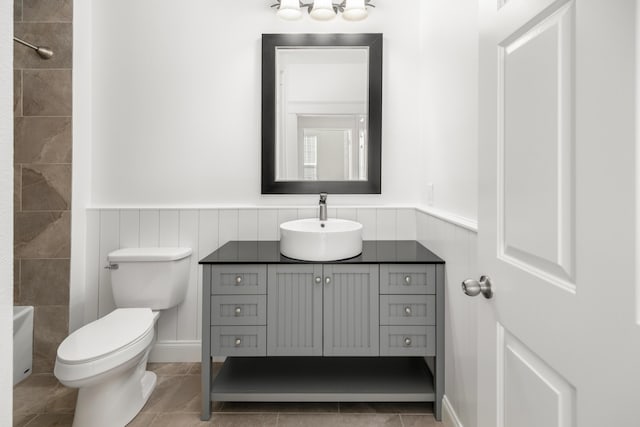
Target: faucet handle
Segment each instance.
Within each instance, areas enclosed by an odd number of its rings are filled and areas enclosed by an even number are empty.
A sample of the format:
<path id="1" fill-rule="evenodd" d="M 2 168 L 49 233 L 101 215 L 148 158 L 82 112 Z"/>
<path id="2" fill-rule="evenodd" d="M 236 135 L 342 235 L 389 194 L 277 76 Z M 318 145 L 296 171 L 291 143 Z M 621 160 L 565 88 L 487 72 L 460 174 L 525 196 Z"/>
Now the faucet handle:
<path id="1" fill-rule="evenodd" d="M 328 193 L 324 192 L 321 192 L 320 195 L 320 203 L 326 203 L 326 198 L 327 200 Z"/>

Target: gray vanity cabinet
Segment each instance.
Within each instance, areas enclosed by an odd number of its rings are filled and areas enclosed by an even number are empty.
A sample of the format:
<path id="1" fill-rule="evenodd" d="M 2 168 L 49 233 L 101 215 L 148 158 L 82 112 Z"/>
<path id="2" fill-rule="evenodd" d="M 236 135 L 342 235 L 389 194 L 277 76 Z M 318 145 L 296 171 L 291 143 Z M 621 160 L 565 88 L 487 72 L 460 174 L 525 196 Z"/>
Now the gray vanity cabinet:
<path id="1" fill-rule="evenodd" d="M 434 402 L 434 416 L 440 420 L 444 388 L 444 261 L 416 241 L 364 241 L 362 255 L 346 260 L 322 263 L 296 261 L 280 255 L 279 241 L 243 241 L 228 243 L 199 262 L 203 265 L 202 332 L 202 420 L 209 420 L 212 401 L 301 402 Z M 222 356 L 227 359 L 213 379 L 211 359 Z"/>
<path id="2" fill-rule="evenodd" d="M 378 307 L 378 265 L 325 265 L 315 264 L 293 265 L 268 265 L 268 285 L 267 356 L 379 356 Z"/>

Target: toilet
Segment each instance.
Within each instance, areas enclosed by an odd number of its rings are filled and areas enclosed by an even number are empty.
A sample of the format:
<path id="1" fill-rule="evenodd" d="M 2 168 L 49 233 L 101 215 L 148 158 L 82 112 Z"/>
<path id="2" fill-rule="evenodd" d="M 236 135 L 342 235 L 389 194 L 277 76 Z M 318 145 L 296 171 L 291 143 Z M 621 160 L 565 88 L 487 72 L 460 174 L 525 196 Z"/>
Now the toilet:
<path id="1" fill-rule="evenodd" d="M 116 309 L 105 316 L 86 325 L 70 334 L 58 347 L 54 371 L 56 378 L 65 386 L 79 389 L 73 427 L 116 427 L 125 426 L 139 413 L 151 394 L 157 382 L 155 373 L 145 370 L 150 351 L 155 340 L 155 325 L 161 311 L 177 306 L 184 300 L 188 285 L 191 248 L 128 248 L 114 251 L 108 254 L 108 266 Z"/>

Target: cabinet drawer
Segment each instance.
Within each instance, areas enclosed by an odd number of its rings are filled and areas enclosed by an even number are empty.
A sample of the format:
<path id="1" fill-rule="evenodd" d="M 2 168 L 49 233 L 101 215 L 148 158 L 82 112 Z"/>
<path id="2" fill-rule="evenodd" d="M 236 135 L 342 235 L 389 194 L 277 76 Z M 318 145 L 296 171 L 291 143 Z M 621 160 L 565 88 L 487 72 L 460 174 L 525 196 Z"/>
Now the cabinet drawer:
<path id="1" fill-rule="evenodd" d="M 213 295 L 211 298 L 211 324 L 216 326 L 223 325 L 266 325 L 266 295 Z"/>
<path id="2" fill-rule="evenodd" d="M 380 356 L 435 356 L 436 339 L 435 326 L 380 326 Z"/>
<path id="3" fill-rule="evenodd" d="M 435 325 L 435 295 L 380 295 L 380 325 Z"/>
<path id="4" fill-rule="evenodd" d="M 216 266 L 212 268 L 211 286 L 212 294 L 266 294 L 266 265 L 227 265 L 225 266 Z"/>
<path id="5" fill-rule="evenodd" d="M 211 328 L 211 353 L 215 356 L 266 356 L 266 326 L 215 326 Z"/>
<path id="6" fill-rule="evenodd" d="M 435 287 L 436 274 L 435 265 L 394 264 L 386 264 L 380 266 L 380 294 L 435 294 L 436 286 Z"/>

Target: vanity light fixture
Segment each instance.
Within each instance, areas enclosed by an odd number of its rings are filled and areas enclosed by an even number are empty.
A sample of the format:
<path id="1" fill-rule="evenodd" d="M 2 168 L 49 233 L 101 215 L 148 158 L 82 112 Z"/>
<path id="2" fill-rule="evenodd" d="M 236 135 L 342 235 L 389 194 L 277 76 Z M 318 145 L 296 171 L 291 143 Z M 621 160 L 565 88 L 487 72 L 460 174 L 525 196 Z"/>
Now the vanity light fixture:
<path id="1" fill-rule="evenodd" d="M 335 11 L 331 0 L 313 0 L 313 7 L 309 13 L 312 19 L 323 21 L 327 21 L 333 19 L 336 15 L 336 9 Z"/>
<path id="2" fill-rule="evenodd" d="M 302 16 L 302 11 L 300 7 L 300 0 L 280 0 L 278 4 L 271 6 L 278 6 L 277 15 L 281 18 L 287 20 L 299 20 Z"/>
<path id="3" fill-rule="evenodd" d="M 344 10 L 342 13 L 343 18 L 350 21 L 358 21 L 366 19 L 368 15 L 366 8 L 368 2 L 365 2 L 365 0 L 346 0 Z"/>
<path id="4" fill-rule="evenodd" d="M 368 15 L 367 7 L 376 7 L 370 2 L 373 0 L 343 0 L 339 3 L 333 3 L 332 0 L 316 0 L 306 3 L 300 0 L 276 0 L 276 3 L 270 7 L 277 8 L 277 15 L 281 18 L 287 20 L 297 20 L 301 18 L 303 14 L 302 9 L 306 8 L 308 13 L 312 19 L 323 21 L 328 21 L 333 19 L 339 12 L 345 20 L 352 21 L 358 21 L 366 19 Z"/>

